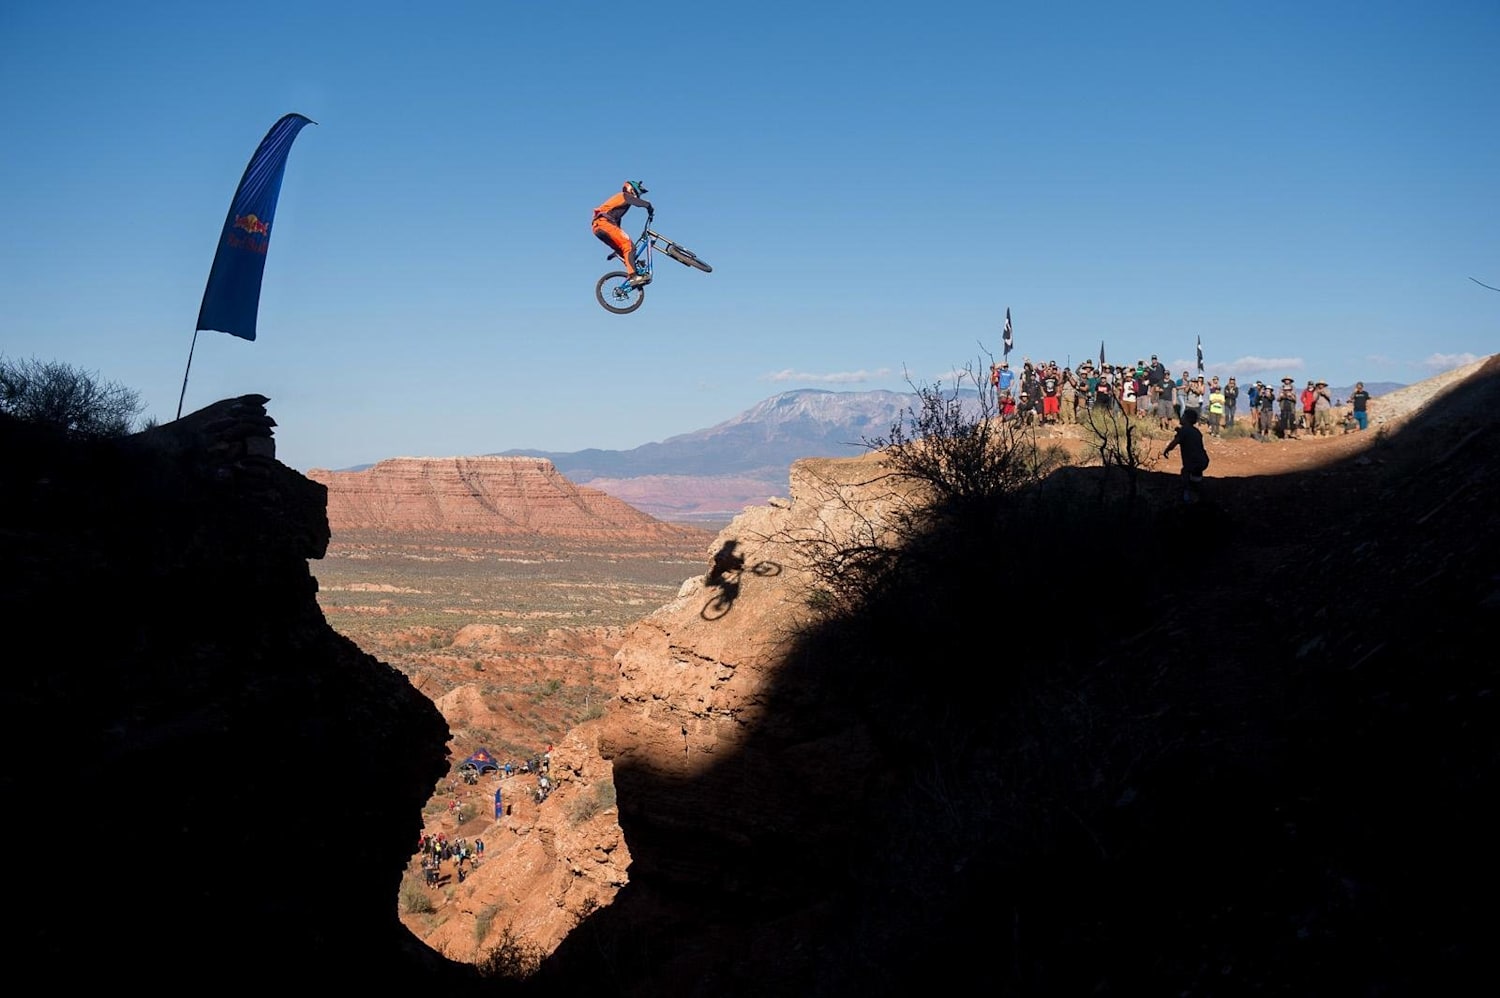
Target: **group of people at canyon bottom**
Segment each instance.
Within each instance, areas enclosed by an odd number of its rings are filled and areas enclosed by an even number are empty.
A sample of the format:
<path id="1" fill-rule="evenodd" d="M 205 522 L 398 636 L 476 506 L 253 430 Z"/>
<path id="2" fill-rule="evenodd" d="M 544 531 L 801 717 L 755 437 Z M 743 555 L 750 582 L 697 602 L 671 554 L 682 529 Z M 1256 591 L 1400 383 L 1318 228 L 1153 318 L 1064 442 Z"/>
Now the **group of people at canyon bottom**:
<path id="1" fill-rule="evenodd" d="M 477 837 L 472 844 L 462 837 L 449 841 L 444 832 L 430 833 L 424 832 L 419 841 L 420 863 L 426 885 L 430 887 L 437 886 L 441 878 L 441 864 L 450 860 L 454 861 L 456 874 L 460 883 L 464 882 L 468 873 L 467 864 L 476 870 L 481 864 L 485 847 L 483 839 Z"/>

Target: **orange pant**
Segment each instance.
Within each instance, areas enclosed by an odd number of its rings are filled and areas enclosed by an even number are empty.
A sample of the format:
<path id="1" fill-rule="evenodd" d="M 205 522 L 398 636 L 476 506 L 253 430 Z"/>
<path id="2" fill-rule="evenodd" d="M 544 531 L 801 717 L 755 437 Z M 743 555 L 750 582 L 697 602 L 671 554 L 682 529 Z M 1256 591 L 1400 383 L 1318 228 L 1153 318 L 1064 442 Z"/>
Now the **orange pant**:
<path id="1" fill-rule="evenodd" d="M 625 265 L 628 273 L 633 277 L 636 273 L 633 249 L 635 243 L 622 229 L 605 218 L 601 217 L 595 219 L 592 224 L 592 230 L 596 237 L 617 251 Z"/>

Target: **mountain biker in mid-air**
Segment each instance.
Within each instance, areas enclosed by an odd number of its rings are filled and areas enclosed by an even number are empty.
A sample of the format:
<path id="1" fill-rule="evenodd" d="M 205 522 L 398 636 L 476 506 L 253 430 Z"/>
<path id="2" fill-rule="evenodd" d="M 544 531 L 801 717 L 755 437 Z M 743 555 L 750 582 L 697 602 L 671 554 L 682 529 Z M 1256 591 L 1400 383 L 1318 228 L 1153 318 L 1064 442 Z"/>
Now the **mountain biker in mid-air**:
<path id="1" fill-rule="evenodd" d="M 624 215 L 632 206 L 646 208 L 648 215 L 648 226 L 654 215 L 654 206 L 640 196 L 648 192 L 642 181 L 625 181 L 620 191 L 594 209 L 592 228 L 594 235 L 618 253 L 629 274 L 629 283 L 638 287 L 650 283 L 652 275 L 638 273 L 634 252 L 634 242 L 619 226 Z"/>

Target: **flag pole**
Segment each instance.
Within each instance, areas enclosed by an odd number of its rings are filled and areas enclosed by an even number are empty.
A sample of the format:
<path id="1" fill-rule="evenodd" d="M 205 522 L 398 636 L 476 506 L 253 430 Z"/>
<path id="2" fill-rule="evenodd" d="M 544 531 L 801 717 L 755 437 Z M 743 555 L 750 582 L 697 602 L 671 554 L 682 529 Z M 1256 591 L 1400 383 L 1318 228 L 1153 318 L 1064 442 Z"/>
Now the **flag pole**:
<path id="1" fill-rule="evenodd" d="M 198 330 L 195 329 L 191 345 L 178 406 L 176 418 L 180 419 L 189 374 Z"/>

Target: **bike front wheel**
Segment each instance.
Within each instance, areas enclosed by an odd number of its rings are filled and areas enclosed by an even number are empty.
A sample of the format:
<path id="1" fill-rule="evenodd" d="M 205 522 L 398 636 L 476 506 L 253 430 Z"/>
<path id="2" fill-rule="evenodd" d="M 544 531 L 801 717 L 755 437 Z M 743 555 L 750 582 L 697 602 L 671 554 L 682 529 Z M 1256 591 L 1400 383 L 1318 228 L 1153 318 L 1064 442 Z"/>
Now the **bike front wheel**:
<path id="1" fill-rule="evenodd" d="M 603 308 L 615 314 L 627 314 L 638 309 L 644 300 L 645 287 L 632 286 L 629 282 L 629 275 L 622 271 L 606 273 L 596 284 L 596 299 Z"/>

